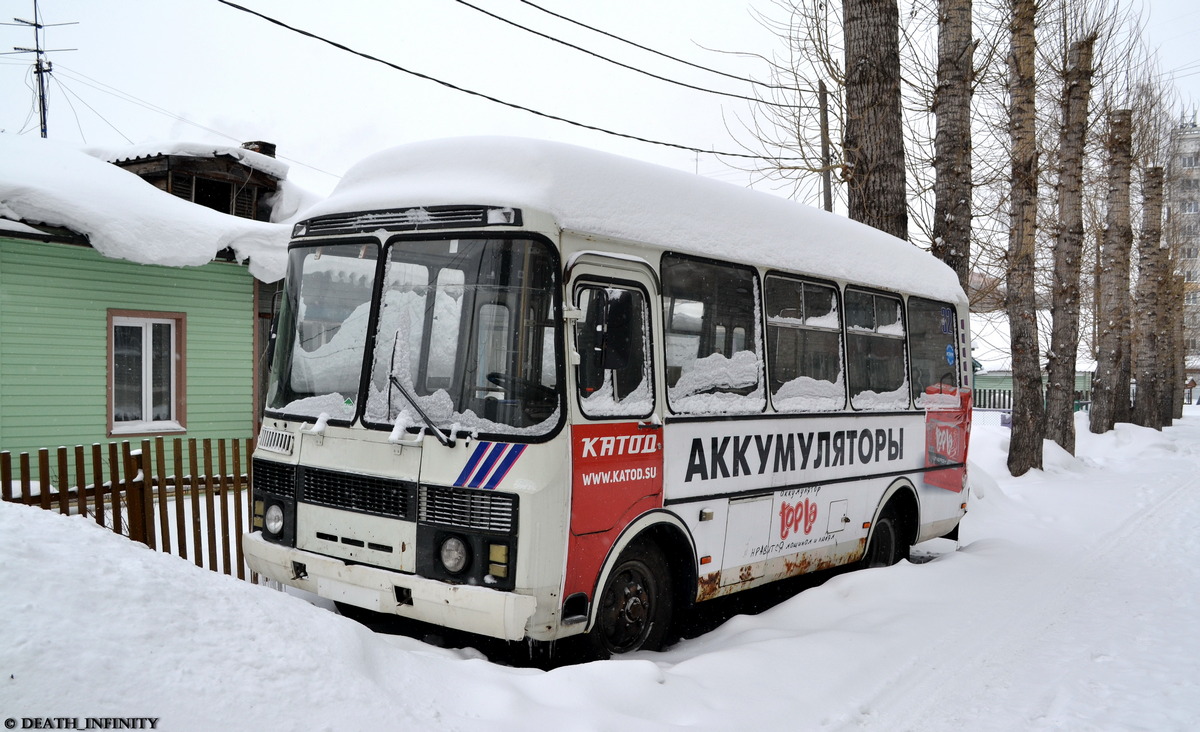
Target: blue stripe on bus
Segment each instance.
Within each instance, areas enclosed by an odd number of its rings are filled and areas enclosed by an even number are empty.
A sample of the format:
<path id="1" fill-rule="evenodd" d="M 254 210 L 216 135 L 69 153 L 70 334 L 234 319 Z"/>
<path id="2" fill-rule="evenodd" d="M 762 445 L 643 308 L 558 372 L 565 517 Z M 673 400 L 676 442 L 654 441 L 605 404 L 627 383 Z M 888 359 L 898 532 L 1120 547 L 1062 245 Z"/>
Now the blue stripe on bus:
<path id="1" fill-rule="evenodd" d="M 475 470 L 479 460 L 484 453 L 492 444 L 487 442 L 480 442 L 469 458 L 461 473 L 455 480 L 453 485 L 458 486 L 464 486 Z"/>
<path id="2" fill-rule="evenodd" d="M 527 445 L 512 445 L 504 459 L 496 469 L 492 477 L 484 487 L 487 489 L 495 489 L 504 478 L 522 454 Z"/>
<path id="3" fill-rule="evenodd" d="M 466 485 L 473 488 L 479 488 L 489 476 L 500 457 L 507 451 L 510 446 L 505 444 L 497 443 L 491 443 L 490 448 L 482 463 L 474 475 Z"/>

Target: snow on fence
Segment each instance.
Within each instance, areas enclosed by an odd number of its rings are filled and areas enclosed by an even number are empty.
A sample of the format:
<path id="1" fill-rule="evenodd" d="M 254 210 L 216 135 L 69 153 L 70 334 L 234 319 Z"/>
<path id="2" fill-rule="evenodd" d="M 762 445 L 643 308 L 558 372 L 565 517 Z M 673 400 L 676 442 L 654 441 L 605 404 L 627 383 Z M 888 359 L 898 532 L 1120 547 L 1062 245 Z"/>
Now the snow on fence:
<path id="1" fill-rule="evenodd" d="M 90 451 L 81 446 L 37 450 L 35 469 L 29 453 L 0 452 L 0 499 L 70 514 L 92 516 L 98 524 L 150 547 L 191 560 L 200 567 L 246 579 L 249 575 L 243 557 L 241 535 L 248 528 L 251 440 L 173 439 L 169 444 L 162 437 L 141 441 L 139 448 L 126 441 L 92 445 Z"/>

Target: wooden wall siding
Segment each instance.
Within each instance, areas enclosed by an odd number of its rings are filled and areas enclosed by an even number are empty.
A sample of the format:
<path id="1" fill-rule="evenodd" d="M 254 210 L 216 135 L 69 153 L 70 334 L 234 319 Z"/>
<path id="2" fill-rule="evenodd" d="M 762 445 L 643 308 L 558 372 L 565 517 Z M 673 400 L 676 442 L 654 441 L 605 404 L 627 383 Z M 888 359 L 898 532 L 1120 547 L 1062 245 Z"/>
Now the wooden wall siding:
<path id="1" fill-rule="evenodd" d="M 187 433 L 171 435 L 192 438 L 245 438 L 253 432 L 253 281 L 244 266 L 222 263 L 182 268 L 143 265 L 104 257 L 88 247 L 0 238 L 0 449 L 16 453 L 51 446 L 107 442 L 106 425 L 106 317 L 108 308 L 181 312 L 187 313 Z"/>

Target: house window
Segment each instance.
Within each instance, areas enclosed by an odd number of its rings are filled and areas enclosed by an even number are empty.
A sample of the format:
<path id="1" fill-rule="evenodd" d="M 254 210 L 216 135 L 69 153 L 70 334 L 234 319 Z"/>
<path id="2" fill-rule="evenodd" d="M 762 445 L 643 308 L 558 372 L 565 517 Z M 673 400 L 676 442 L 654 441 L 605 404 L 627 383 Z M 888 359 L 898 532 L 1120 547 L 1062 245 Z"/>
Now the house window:
<path id="1" fill-rule="evenodd" d="M 108 373 L 109 435 L 138 434 L 183 431 L 185 423 L 184 353 L 185 315 L 180 313 L 110 310 L 108 332 Z"/>
<path id="2" fill-rule="evenodd" d="M 1200 156 L 1194 155 L 1181 156 L 1181 167 L 1186 168 L 1193 168 L 1200 167 Z"/>
<path id="3" fill-rule="evenodd" d="M 1188 179 L 1182 179 L 1180 182 L 1181 189 L 1186 190 L 1200 190 L 1200 178 L 1190 178 Z"/>
<path id="4" fill-rule="evenodd" d="M 1187 214 L 1200 213 L 1200 201 L 1186 201 L 1182 203 L 1182 212 Z"/>

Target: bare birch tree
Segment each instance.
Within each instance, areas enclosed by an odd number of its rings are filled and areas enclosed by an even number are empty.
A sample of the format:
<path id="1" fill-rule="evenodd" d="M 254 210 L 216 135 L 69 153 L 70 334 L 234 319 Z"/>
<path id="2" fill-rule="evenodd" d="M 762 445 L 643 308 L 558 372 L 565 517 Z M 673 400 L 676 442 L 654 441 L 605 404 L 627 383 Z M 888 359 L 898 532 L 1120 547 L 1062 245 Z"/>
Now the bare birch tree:
<path id="1" fill-rule="evenodd" d="M 1051 309 L 1053 321 L 1050 350 L 1047 355 L 1048 371 L 1046 402 L 1046 436 L 1072 455 L 1075 449 L 1074 406 L 1080 311 L 1080 281 L 1084 237 L 1083 184 L 1084 160 L 1092 75 L 1092 57 L 1096 36 L 1090 34 L 1072 45 L 1063 86 L 1062 117 L 1059 138 L 1059 172 L 1057 184 L 1058 224 L 1054 249 L 1054 272 Z"/>
<path id="2" fill-rule="evenodd" d="M 1010 107 L 1009 118 L 1011 145 L 1010 172 L 1011 189 L 1006 304 L 1010 327 L 1013 389 L 1012 434 L 1007 464 L 1012 475 L 1019 476 L 1042 465 L 1044 428 L 1044 416 L 1034 284 L 1038 175 L 1038 152 L 1036 140 L 1035 22 L 1036 0 L 1012 0 L 1010 23 Z"/>
<path id="3" fill-rule="evenodd" d="M 845 119 L 843 136 L 849 217 L 903 239 L 908 239 L 908 226 L 899 47 L 899 14 L 897 0 L 844 0 L 843 7 L 845 47 Z"/>
<path id="4" fill-rule="evenodd" d="M 974 41 L 972 37 L 972 0 L 938 0 L 938 47 L 937 86 L 932 106 L 936 121 L 934 166 L 936 171 L 932 245 L 931 252 L 954 269 L 964 290 L 969 287 L 972 213 L 972 159 L 971 108 L 974 78 Z"/>
<path id="5" fill-rule="evenodd" d="M 1173 386 L 1164 380 L 1171 369 L 1167 368 L 1168 361 L 1161 349 L 1169 344 L 1160 337 L 1160 324 L 1165 314 L 1159 311 L 1164 299 L 1161 294 L 1166 285 L 1166 251 L 1162 246 L 1163 181 L 1165 172 L 1161 166 L 1147 169 L 1143 185 L 1143 224 L 1138 243 L 1139 260 L 1135 318 L 1136 324 L 1136 371 L 1137 389 L 1132 417 L 1136 424 L 1158 430 L 1162 429 L 1164 422 L 1161 406 L 1161 392 Z"/>
<path id="6" fill-rule="evenodd" d="M 1129 422 L 1130 406 L 1129 374 L 1130 294 L 1130 258 L 1133 234 L 1130 219 L 1130 179 L 1132 163 L 1132 109 L 1114 110 L 1110 116 L 1106 145 L 1109 163 L 1106 223 L 1100 264 L 1097 310 L 1099 326 L 1097 364 L 1089 422 L 1091 432 L 1100 434 L 1113 429 L 1115 422 Z"/>

